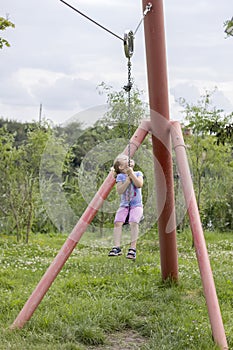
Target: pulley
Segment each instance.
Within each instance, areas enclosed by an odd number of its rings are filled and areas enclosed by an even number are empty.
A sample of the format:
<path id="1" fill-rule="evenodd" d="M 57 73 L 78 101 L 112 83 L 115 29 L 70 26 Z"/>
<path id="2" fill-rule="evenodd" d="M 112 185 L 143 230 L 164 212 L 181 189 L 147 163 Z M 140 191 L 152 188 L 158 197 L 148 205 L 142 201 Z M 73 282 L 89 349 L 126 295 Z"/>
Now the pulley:
<path id="1" fill-rule="evenodd" d="M 132 30 L 126 30 L 124 34 L 124 38 L 123 40 L 124 46 L 124 50 L 126 58 L 130 59 L 132 56 L 134 52 L 134 34 Z"/>

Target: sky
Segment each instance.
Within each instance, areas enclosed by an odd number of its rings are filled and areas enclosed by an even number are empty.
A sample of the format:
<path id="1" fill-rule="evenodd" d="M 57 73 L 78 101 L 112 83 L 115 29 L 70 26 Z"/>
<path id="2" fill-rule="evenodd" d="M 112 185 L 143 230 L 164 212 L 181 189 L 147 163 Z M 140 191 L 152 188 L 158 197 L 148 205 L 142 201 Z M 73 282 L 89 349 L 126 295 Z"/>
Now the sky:
<path id="1" fill-rule="evenodd" d="M 0 0 L 0 16 L 9 18 L 15 25 L 15 29 L 9 28 L 0 35 L 10 42 L 11 47 L 0 50 L 0 117 L 22 121 L 38 120 L 42 103 L 42 118 L 60 125 L 75 118 L 87 125 L 95 121 L 106 109 L 106 94 L 100 94 L 98 86 L 103 82 L 117 91 L 127 83 L 127 60 L 124 54 L 122 41 L 100 28 L 65 5 L 59 0 Z M 213 97 L 213 105 L 230 114 L 233 110 L 233 37 L 226 38 L 223 23 L 233 16 L 233 0 L 214 1 L 210 0 L 164 0 L 164 7 L 170 111 L 171 119 L 178 120 L 182 119 L 181 107 L 177 101 L 180 97 L 184 98 L 190 103 L 195 103 L 206 90 L 217 89 Z M 127 29 L 135 30 L 143 16 L 142 1 L 138 0 L 67 0 L 70 4 L 122 38 Z M 144 100 L 148 101 L 148 93 L 143 25 L 141 25 L 135 36 L 135 50 L 132 59 L 132 77 L 136 86 L 144 92 L 142 96 Z"/>

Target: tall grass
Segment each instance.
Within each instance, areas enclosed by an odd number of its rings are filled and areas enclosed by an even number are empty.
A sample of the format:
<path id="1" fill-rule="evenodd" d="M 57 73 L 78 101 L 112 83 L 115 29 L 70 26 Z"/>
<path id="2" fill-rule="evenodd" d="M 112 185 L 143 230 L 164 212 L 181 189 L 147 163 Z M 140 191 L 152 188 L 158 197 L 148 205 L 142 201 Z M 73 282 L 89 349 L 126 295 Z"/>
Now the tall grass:
<path id="1" fill-rule="evenodd" d="M 0 243 L 0 323 L 1 327 L 0 340 L 0 349 L 35 350 L 51 350 L 124 349 L 209 350 L 217 349 L 213 341 L 208 315 L 195 253 L 192 247 L 191 233 L 178 234 L 179 270 L 179 283 L 161 282 L 158 236 L 154 233 L 145 234 L 138 244 L 138 254 L 136 262 L 128 261 L 124 256 L 111 258 L 107 256 L 108 250 L 104 248 L 86 246 L 80 243 L 67 262 L 30 320 L 22 330 L 9 331 L 9 327 L 14 320 L 66 239 L 65 235 L 35 235 L 28 245 L 16 244 L 12 238 L 2 236 Z M 233 350 L 233 235 L 212 233 L 206 236 L 207 245 L 214 276 L 229 348 Z"/>

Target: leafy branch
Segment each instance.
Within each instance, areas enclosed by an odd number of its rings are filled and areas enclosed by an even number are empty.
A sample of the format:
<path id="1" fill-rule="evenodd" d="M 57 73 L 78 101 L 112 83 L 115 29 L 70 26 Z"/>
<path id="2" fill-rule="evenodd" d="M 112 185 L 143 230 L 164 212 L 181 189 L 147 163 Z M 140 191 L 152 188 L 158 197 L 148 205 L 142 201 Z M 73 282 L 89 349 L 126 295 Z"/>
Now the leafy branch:
<path id="1" fill-rule="evenodd" d="M 8 18 L 0 17 L 0 30 L 2 31 L 6 30 L 6 28 L 10 27 L 14 28 L 15 27 L 14 23 L 10 22 Z M 10 47 L 10 46 L 9 42 L 5 39 L 1 37 L 0 38 L 0 49 L 2 49 L 4 45 L 8 47 Z"/>
<path id="2" fill-rule="evenodd" d="M 224 22 L 225 32 L 227 35 L 227 37 L 232 36 L 233 36 L 233 16 L 231 19 Z"/>

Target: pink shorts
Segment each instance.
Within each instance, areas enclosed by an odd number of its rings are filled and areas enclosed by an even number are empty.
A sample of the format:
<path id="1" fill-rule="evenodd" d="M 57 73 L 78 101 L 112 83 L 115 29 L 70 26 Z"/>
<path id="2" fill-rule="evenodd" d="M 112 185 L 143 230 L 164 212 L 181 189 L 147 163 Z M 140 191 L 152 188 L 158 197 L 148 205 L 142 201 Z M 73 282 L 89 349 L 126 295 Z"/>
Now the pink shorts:
<path id="1" fill-rule="evenodd" d="M 129 218 L 128 222 L 134 222 L 139 223 L 143 215 L 143 207 L 131 207 L 129 211 L 129 208 L 125 207 L 120 207 L 117 211 L 115 217 L 114 223 L 118 222 L 122 222 L 124 223 L 129 212 Z"/>

